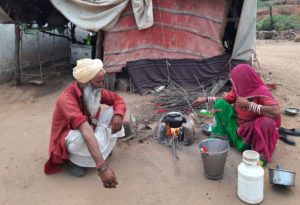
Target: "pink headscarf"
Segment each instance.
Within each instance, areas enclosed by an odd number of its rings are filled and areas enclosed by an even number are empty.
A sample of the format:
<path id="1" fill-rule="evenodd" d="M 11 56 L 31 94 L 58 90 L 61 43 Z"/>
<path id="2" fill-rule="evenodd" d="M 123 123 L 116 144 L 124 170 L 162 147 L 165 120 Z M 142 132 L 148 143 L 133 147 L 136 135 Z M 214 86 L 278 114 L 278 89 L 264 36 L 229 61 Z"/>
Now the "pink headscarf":
<path id="1" fill-rule="evenodd" d="M 237 95 L 238 96 L 246 98 L 259 97 L 270 97 L 274 98 L 270 91 L 255 71 L 250 65 L 246 64 L 240 64 L 233 68 L 231 72 L 231 81 L 234 89 Z"/>

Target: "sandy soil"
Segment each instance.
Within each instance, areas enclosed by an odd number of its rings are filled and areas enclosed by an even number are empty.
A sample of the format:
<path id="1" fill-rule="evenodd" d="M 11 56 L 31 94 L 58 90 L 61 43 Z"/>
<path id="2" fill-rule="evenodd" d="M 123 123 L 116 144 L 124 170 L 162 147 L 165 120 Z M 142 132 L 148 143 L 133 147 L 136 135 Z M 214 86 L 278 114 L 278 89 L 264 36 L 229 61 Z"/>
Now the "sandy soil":
<path id="1" fill-rule="evenodd" d="M 223 179 L 214 181 L 205 178 L 201 159 L 196 145 L 206 137 L 197 130 L 197 138 L 191 146 L 182 148 L 178 153 L 180 160 L 176 161 L 172 155 L 170 149 L 160 144 L 146 132 L 130 142 L 118 142 L 110 161 L 111 166 L 117 174 L 119 185 L 117 189 L 109 190 L 103 188 L 95 170 L 89 170 L 87 175 L 82 178 L 74 178 L 66 171 L 54 175 L 48 176 L 43 173 L 43 166 L 48 157 L 48 147 L 51 117 L 56 98 L 63 88 L 70 83 L 71 78 L 54 74 L 47 79 L 46 85 L 38 87 L 30 85 L 16 87 L 11 83 L 0 85 L 0 117 L 2 121 L 0 128 L 0 204 L 7 204 L 145 204 L 243 204 L 236 195 L 237 173 L 237 167 L 241 160 L 241 154 L 232 148 L 229 151 Z M 300 107 L 299 97 L 300 93 L 300 44 L 290 42 L 258 41 L 257 46 L 258 59 L 265 77 L 267 81 L 280 84 L 274 92 L 283 107 Z M 265 169 L 265 191 L 263 204 L 298 204 L 300 199 L 300 179 L 296 177 L 296 187 L 288 189 L 277 188 L 269 184 L 268 175 L 268 169 Z M 279 163 L 287 169 L 300 173 L 300 152 L 299 148 L 300 138 L 294 138 L 297 143 L 297 146 L 289 146 L 279 141 L 270 167 L 274 167 Z M 140 113 L 140 107 L 151 107 L 149 96 L 143 97 L 127 93 L 119 93 L 127 100 L 129 111 L 138 116 L 146 116 L 150 113 Z M 300 128 L 300 115 L 291 118 L 283 115 L 283 126 Z"/>

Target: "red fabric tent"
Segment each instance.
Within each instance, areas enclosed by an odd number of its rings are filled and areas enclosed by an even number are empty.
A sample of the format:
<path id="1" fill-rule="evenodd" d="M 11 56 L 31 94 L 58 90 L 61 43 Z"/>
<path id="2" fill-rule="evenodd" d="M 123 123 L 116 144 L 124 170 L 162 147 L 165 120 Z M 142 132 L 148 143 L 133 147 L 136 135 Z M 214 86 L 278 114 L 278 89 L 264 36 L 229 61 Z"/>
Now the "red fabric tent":
<path id="1" fill-rule="evenodd" d="M 226 23 L 227 9 L 227 1 L 221 0 L 191 0 L 187 1 L 179 0 L 153 0 L 154 26 L 144 30 L 138 30 L 133 15 L 131 4 L 129 4 L 123 13 L 115 27 L 110 31 L 105 33 L 104 46 L 104 61 L 105 67 L 108 72 L 120 72 L 123 66 L 129 61 L 133 61 L 143 59 L 195 59 L 200 60 L 224 54 L 224 49 L 222 43 L 222 39 Z"/>

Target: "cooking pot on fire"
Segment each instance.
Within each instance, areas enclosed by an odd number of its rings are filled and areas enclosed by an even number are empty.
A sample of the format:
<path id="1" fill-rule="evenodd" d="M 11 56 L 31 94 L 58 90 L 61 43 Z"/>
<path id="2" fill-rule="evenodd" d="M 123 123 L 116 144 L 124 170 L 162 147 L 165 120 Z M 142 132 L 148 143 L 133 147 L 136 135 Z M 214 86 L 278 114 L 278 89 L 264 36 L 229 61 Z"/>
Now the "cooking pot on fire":
<path id="1" fill-rule="evenodd" d="M 170 112 L 168 113 L 163 117 L 162 122 L 164 122 L 170 126 L 172 128 L 178 128 L 182 126 L 182 124 L 186 122 L 186 118 L 179 112 Z"/>

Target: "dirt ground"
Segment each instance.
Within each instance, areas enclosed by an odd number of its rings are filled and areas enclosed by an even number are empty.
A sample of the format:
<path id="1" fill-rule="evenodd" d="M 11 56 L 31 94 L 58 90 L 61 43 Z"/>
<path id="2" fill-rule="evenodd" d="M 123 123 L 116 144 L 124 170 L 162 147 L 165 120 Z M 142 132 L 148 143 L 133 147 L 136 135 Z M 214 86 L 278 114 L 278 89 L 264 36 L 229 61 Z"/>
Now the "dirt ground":
<path id="1" fill-rule="evenodd" d="M 237 167 L 241 160 L 241 154 L 232 148 L 229 151 L 223 178 L 215 181 L 206 179 L 201 159 L 197 147 L 198 143 L 206 137 L 197 130 L 197 138 L 191 146 L 182 148 L 178 153 L 180 160 L 176 161 L 169 148 L 159 144 L 155 139 L 148 137 L 149 132 L 142 134 L 130 141 L 117 143 L 109 163 L 117 174 L 119 185 L 116 189 L 104 189 L 100 180 L 96 175 L 96 171 L 91 169 L 85 177 L 81 178 L 72 177 L 67 171 L 48 176 L 43 173 L 43 166 L 48 157 L 48 148 L 51 118 L 56 98 L 59 94 L 72 80 L 70 76 L 54 74 L 46 80 L 45 86 L 24 85 L 16 88 L 12 83 L 0 84 L 0 117 L 2 121 L 0 128 L 0 204 L 92 204 L 171 204 L 175 205 L 190 204 L 243 204 L 237 196 Z M 283 107 L 295 107 L 300 108 L 299 98 L 300 94 L 300 43 L 267 41 L 257 41 L 257 48 L 258 59 L 266 81 L 279 84 L 274 92 Z M 300 199 L 300 179 L 296 176 L 296 188 L 287 188 L 275 187 L 269 184 L 268 168 L 265 168 L 264 199 L 263 204 L 298 204 Z M 274 167 L 279 163 L 285 168 L 300 173 L 300 138 L 295 137 L 296 146 L 287 145 L 279 141 L 272 162 L 268 167 Z M 150 96 L 142 96 L 120 92 L 127 102 L 128 108 L 128 113 L 146 117 L 152 113 L 141 113 L 139 108 L 151 107 Z M 290 128 L 295 127 L 300 128 L 300 115 L 293 117 L 283 115 L 283 125 Z"/>

